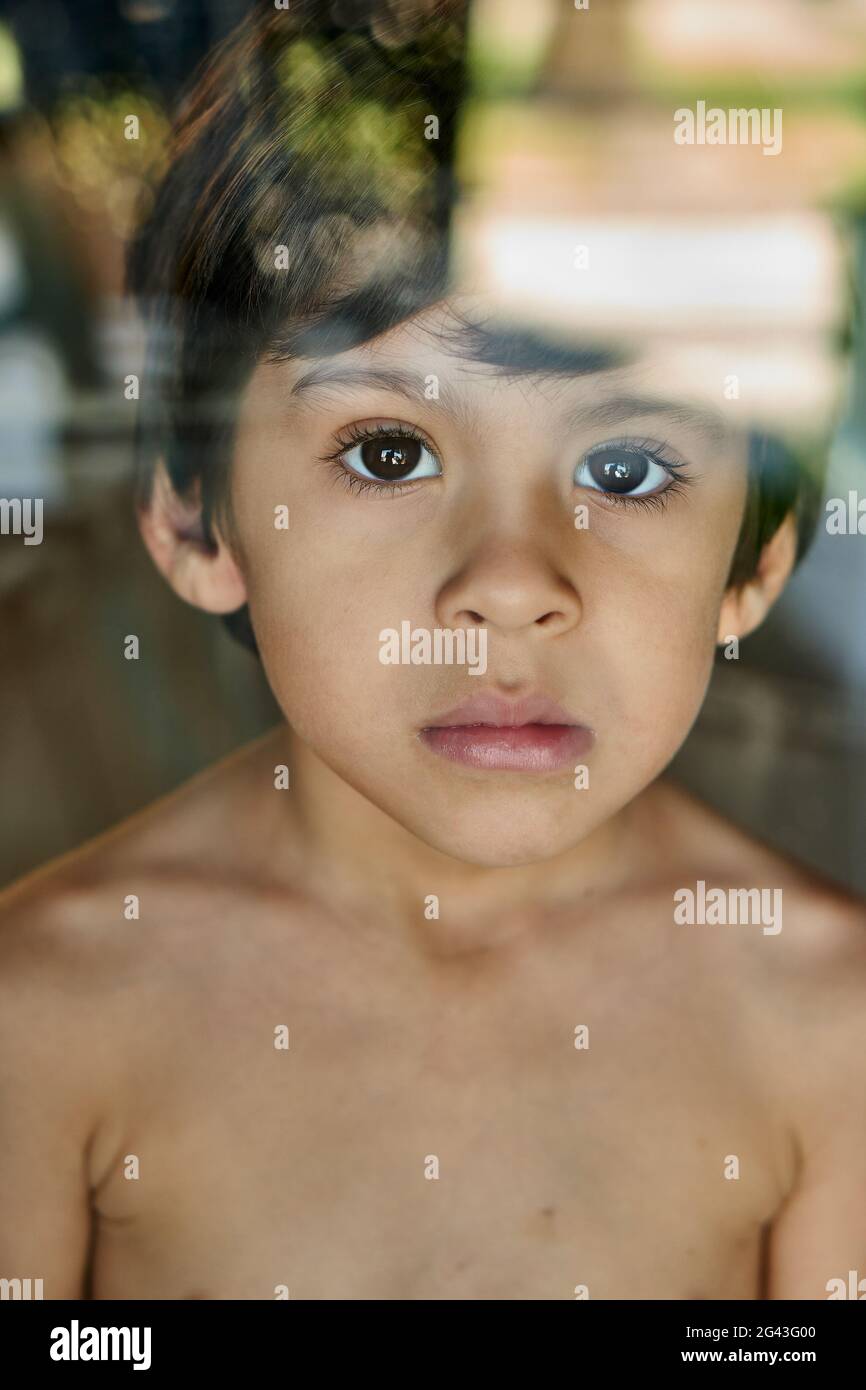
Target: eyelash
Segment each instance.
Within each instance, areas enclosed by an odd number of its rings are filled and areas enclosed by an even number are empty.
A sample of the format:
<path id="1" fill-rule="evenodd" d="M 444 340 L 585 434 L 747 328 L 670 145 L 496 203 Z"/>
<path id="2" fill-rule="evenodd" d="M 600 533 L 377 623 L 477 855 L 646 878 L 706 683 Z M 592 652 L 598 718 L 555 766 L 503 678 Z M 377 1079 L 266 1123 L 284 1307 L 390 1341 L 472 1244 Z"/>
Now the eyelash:
<path id="1" fill-rule="evenodd" d="M 403 482 L 381 483 L 360 476 L 342 464 L 341 459 L 348 449 L 378 438 L 404 438 L 417 441 L 426 448 L 441 466 L 441 460 L 437 452 L 425 435 L 415 428 L 404 425 L 376 425 L 351 425 L 347 427 L 337 449 L 333 453 L 323 456 L 320 461 L 333 467 L 334 473 L 347 490 L 355 494 L 373 493 L 378 496 L 386 495 L 397 496 L 415 487 L 421 479 L 409 480 Z"/>
<path id="2" fill-rule="evenodd" d="M 414 440 L 426 447 L 441 466 L 439 455 L 425 435 L 415 428 L 403 425 L 351 425 L 347 427 L 337 449 L 333 453 L 322 456 L 321 462 L 331 465 L 336 476 L 346 489 L 355 495 L 368 494 L 397 496 L 414 487 L 419 480 L 389 483 L 375 481 L 356 474 L 341 462 L 342 455 L 351 448 L 377 438 L 405 438 Z M 654 494 L 630 497 L 624 494 L 608 493 L 598 489 L 592 489 L 607 505 L 645 508 L 649 510 L 664 510 L 671 495 L 681 495 L 697 476 L 685 471 L 686 466 L 683 462 L 664 456 L 670 445 L 650 440 L 606 440 L 607 447 L 619 446 L 626 450 L 645 454 L 669 473 L 671 480 L 667 486 Z"/>
<path id="3" fill-rule="evenodd" d="M 666 487 L 653 494 L 630 497 L 624 494 L 609 493 L 596 489 L 592 489 L 605 505 L 639 507 L 649 510 L 664 510 L 671 496 L 682 495 L 691 484 L 697 479 L 698 475 L 687 471 L 684 461 L 667 456 L 674 450 L 666 441 L 661 443 L 651 439 L 637 440 L 633 438 L 606 440 L 604 447 L 620 447 L 623 451 L 644 454 L 670 475 L 670 481 Z M 591 449 L 585 457 L 591 456 Z"/>

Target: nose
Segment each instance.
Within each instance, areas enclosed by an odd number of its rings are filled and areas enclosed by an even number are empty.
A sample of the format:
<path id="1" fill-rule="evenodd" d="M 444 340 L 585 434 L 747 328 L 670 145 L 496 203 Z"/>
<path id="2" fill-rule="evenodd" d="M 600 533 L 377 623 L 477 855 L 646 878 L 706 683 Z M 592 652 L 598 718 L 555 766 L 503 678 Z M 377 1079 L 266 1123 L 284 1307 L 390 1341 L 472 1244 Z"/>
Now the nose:
<path id="1" fill-rule="evenodd" d="M 545 557 L 518 546 L 501 544 L 478 553 L 442 587 L 437 600 L 437 620 L 448 628 L 468 627 L 484 625 L 509 634 L 523 633 L 549 637 L 559 636 L 573 629 L 581 619 L 582 607 L 578 593 L 568 579 L 556 571 Z"/>

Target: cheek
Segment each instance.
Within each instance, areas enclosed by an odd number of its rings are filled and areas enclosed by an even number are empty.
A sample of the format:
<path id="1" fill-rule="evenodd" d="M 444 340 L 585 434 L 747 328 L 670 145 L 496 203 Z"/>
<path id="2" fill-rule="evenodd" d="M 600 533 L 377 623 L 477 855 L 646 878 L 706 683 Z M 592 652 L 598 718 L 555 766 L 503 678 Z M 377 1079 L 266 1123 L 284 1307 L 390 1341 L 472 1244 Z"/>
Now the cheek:
<path id="1" fill-rule="evenodd" d="M 390 519 L 395 502 L 387 500 L 372 505 L 367 518 L 355 499 L 348 499 L 339 483 L 306 474 L 301 463 L 287 460 L 268 433 L 260 431 L 254 444 L 248 434 L 233 474 L 233 508 L 240 540 L 250 613 L 268 683 L 288 722 L 308 743 L 332 750 L 335 757 L 363 756 L 364 747 L 379 748 L 389 726 L 399 722 L 394 669 L 379 662 L 379 632 L 423 608 L 430 567 L 418 563 L 418 547 Z M 288 506 L 288 529 L 274 527 L 275 507 Z"/>
<path id="2" fill-rule="evenodd" d="M 610 699 L 606 707 L 627 730 L 634 750 L 649 769 L 662 768 L 683 741 L 699 711 L 713 670 L 720 607 L 729 565 L 728 545 L 698 534 L 692 537 L 671 538 L 652 563 L 645 557 L 632 563 L 623 556 L 599 572 L 592 592 L 597 602 L 587 605 L 586 637 L 597 654 L 597 669 L 606 671 Z"/>
<path id="3" fill-rule="evenodd" d="M 636 719 L 645 739 L 659 748 L 660 757 L 665 762 L 679 746 L 699 712 L 713 668 L 717 619 L 717 605 L 712 594 L 668 596 L 668 602 L 646 613 L 640 627 L 640 657 L 627 674 Z"/>
<path id="4" fill-rule="evenodd" d="M 364 546 L 359 539 L 345 541 L 322 527 L 313 532 L 299 529 L 263 540 L 253 551 L 247 574 L 250 611 L 268 681 L 285 716 L 300 735 L 312 744 L 332 746 L 335 754 L 341 746 L 358 756 L 366 743 L 374 744 L 386 725 L 396 722 L 394 670 L 379 662 L 379 632 L 395 622 L 395 592 L 399 595 L 398 606 L 412 604 L 397 582 L 396 556 L 391 567 L 363 561 Z M 390 720 L 382 717 L 391 708 Z"/>

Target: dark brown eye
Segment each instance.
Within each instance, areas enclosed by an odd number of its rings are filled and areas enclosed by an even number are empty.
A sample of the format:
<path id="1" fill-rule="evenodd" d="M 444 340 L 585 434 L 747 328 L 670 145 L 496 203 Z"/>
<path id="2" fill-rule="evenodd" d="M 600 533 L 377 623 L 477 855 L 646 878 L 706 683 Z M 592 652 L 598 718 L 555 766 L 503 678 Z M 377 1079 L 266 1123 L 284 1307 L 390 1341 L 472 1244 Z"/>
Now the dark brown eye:
<path id="1" fill-rule="evenodd" d="M 401 482 L 414 483 L 418 480 L 441 476 L 443 467 L 431 446 L 426 443 L 423 436 L 413 430 L 387 427 L 365 429 L 360 425 L 354 429 L 355 441 L 335 456 L 346 472 L 368 480 L 369 485 L 388 492 L 390 484 L 395 494 Z"/>
<path id="2" fill-rule="evenodd" d="M 640 487 L 646 478 L 650 467 L 650 462 L 645 455 L 639 452 L 632 452 L 621 447 L 605 447 L 594 452 L 585 460 L 585 466 L 593 482 L 602 490 L 619 494 L 629 493 Z"/>
<path id="3" fill-rule="evenodd" d="M 578 488 L 589 488 L 593 492 L 602 492 L 613 498 L 650 498 L 668 490 L 684 464 L 663 460 L 656 456 L 656 448 L 649 443 L 614 442 L 600 445 L 586 453 L 574 471 L 574 481 Z"/>
<path id="4" fill-rule="evenodd" d="M 365 468 L 375 477 L 384 481 L 401 480 L 417 467 L 421 459 L 422 447 L 420 440 L 398 436 L 381 436 L 365 441 L 360 447 L 361 460 Z"/>

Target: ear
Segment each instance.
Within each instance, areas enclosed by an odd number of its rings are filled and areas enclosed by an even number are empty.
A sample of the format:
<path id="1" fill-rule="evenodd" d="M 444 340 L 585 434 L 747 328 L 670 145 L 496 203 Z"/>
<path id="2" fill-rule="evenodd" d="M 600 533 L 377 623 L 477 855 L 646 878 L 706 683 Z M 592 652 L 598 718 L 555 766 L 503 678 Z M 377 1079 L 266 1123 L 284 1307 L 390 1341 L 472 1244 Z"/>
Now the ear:
<path id="1" fill-rule="evenodd" d="M 201 509 L 198 501 L 185 501 L 173 489 L 162 459 L 155 471 L 150 501 L 138 513 L 139 526 L 146 545 L 157 567 L 182 599 L 209 612 L 224 613 L 232 612 L 243 606 L 247 598 L 245 583 L 235 560 L 221 536 L 215 536 L 215 548 L 205 542 L 201 524 Z"/>
<path id="2" fill-rule="evenodd" d="M 786 584 L 794 565 L 797 545 L 797 529 L 793 513 L 789 513 L 775 533 L 762 549 L 755 575 L 744 584 L 726 591 L 720 610 L 717 643 L 722 644 L 731 636 L 744 637 L 760 625 Z"/>

